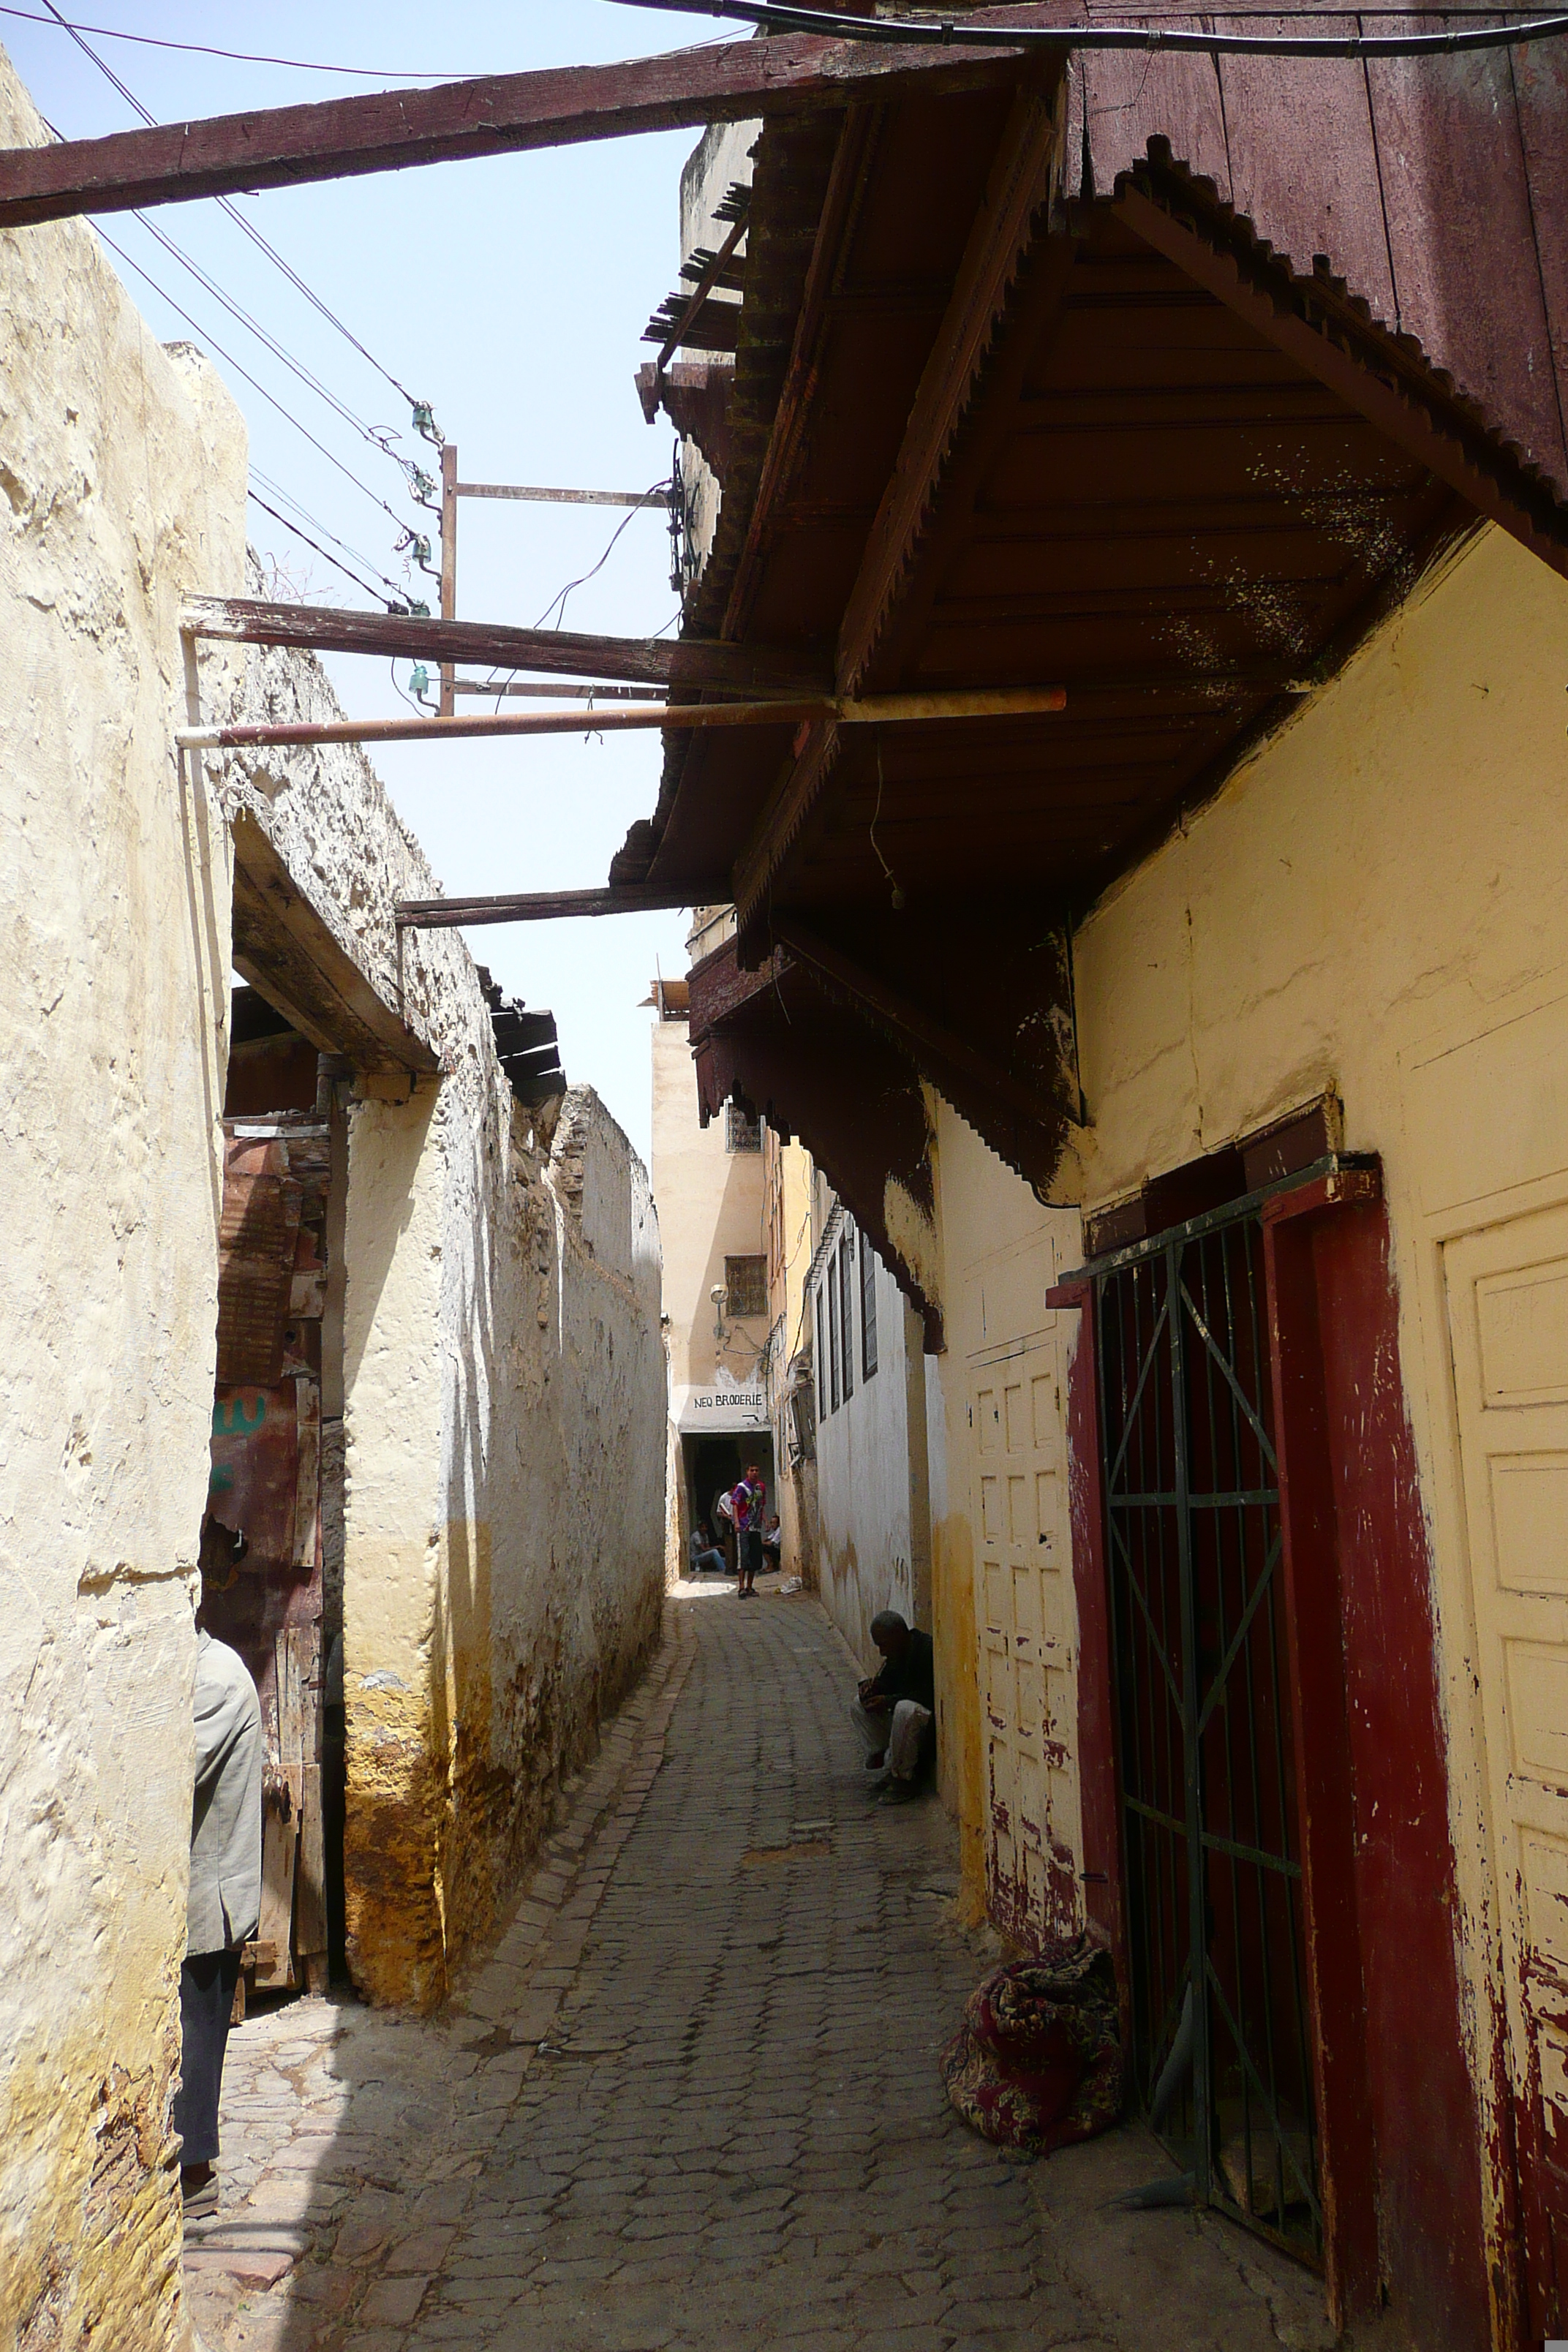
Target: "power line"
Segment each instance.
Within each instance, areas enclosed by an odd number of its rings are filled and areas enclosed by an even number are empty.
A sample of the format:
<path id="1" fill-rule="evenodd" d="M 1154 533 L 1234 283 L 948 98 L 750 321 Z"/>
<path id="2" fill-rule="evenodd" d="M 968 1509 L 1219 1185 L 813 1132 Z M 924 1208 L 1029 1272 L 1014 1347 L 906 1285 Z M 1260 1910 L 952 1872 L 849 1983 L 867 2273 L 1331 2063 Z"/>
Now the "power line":
<path id="1" fill-rule="evenodd" d="M 1362 58 L 1440 56 L 1530 44 L 1568 35 L 1568 16 L 1561 15 L 1515 24 L 1424 34 L 1355 35 L 1343 37 L 1223 34 L 1146 26 L 1068 25 L 1047 26 L 976 24 L 959 18 L 908 16 L 868 17 L 798 5 L 792 0 L 615 0 L 615 5 L 649 6 L 669 13 L 702 14 L 748 24 L 764 31 L 777 28 L 861 42 L 1068 53 L 1128 50 L 1164 50 L 1211 55 Z M 1319 11 L 1295 10 L 1284 12 L 1309 22 Z"/>
<path id="2" fill-rule="evenodd" d="M 563 620 L 565 604 L 576 587 L 586 583 L 604 568 L 619 540 L 637 513 L 646 510 L 646 507 L 637 507 L 630 509 L 612 535 L 598 561 L 590 570 L 569 583 L 551 602 L 534 625 L 542 629 L 552 614 L 557 614 L 554 625 L 559 627 Z M 644 497 L 650 501 L 654 493 L 665 488 L 662 483 L 656 483 Z"/>
<path id="3" fill-rule="evenodd" d="M 98 234 L 105 245 L 164 301 L 214 352 L 223 359 L 351 483 L 394 520 L 401 532 L 408 530 L 401 517 L 315 436 L 269 391 L 183 308 L 153 276 L 99 226 Z"/>
<path id="4" fill-rule="evenodd" d="M 149 235 L 202 286 L 230 315 L 258 338 L 298 379 L 331 406 L 337 415 L 373 446 L 390 455 L 374 430 L 289 352 L 258 320 L 226 292 L 216 281 L 146 214 L 135 210 L 132 215 Z"/>
<path id="5" fill-rule="evenodd" d="M 310 546 L 338 572 L 352 581 L 376 602 L 384 604 L 385 600 L 377 590 L 370 586 L 324 549 L 299 525 L 276 510 L 252 488 L 248 492 L 249 499 L 274 520 Z"/>
<path id="6" fill-rule="evenodd" d="M 428 416 L 428 405 L 421 403 L 386 369 L 226 195 L 216 198 L 220 208 L 284 275 L 289 281 L 395 391 L 408 403 L 417 423 L 422 406 Z M 106 60 L 95 51 L 79 28 L 68 20 L 53 0 L 44 0 L 51 21 L 66 31 L 148 128 L 157 127 L 156 120 Z"/>
<path id="7" fill-rule="evenodd" d="M 321 74 L 386 82 L 461 79 L 472 75 L 427 69 L 379 69 L 327 64 L 289 58 L 243 52 L 205 45 L 180 42 L 107 27 L 68 21 L 57 13 L 51 16 L 40 16 L 13 5 L 0 5 L 0 15 L 22 21 L 56 26 L 73 34 L 83 33 L 163 50 L 217 58 L 226 60 L 279 67 Z"/>
<path id="8" fill-rule="evenodd" d="M 288 508 L 302 521 L 309 524 L 378 580 L 401 602 L 409 602 L 396 583 L 380 572 L 375 560 L 332 531 L 282 484 L 277 482 L 252 461 L 249 470 L 252 482 L 258 482 Z"/>

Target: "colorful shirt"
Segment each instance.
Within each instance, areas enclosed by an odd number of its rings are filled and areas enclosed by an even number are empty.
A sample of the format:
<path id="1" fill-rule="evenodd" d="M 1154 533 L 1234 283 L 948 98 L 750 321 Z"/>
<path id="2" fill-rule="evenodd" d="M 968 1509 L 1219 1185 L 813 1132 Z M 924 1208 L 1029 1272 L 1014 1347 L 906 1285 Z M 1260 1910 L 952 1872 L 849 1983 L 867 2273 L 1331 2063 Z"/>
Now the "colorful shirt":
<path id="1" fill-rule="evenodd" d="M 765 1503 L 766 1492 L 765 1482 L 759 1480 L 754 1485 L 743 1476 L 730 1494 L 734 1526 L 740 1531 L 761 1527 Z"/>

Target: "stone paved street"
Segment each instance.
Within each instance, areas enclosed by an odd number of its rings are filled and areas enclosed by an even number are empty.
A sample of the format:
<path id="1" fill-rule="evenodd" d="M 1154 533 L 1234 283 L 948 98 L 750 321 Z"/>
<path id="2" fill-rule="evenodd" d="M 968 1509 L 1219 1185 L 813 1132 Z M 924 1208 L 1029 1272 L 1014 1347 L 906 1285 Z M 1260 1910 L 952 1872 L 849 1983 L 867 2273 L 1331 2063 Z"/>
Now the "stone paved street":
<path id="1" fill-rule="evenodd" d="M 689 2352 L 778 2345 L 795 2352 L 1253 2352 L 1331 2343 L 1317 2282 L 1224 2223 L 1187 2213 L 1109 2214 L 1108 2198 L 1167 2168 L 1153 2144 L 1131 2128 L 1034 2168 L 1005 2161 L 948 2109 L 936 2062 L 965 1994 L 995 1954 L 952 1926 L 955 1866 L 941 1807 L 878 1808 L 843 1717 L 855 1669 L 816 1603 L 768 1591 L 751 1607 L 711 1587 L 677 1593 L 666 1650 L 586 1777 L 501 1948 L 443 2018 L 422 2024 L 339 2002 L 300 2001 L 252 2020 L 233 2038 L 225 2100 L 225 2208 L 186 2257 L 192 2305 L 209 2352 Z"/>

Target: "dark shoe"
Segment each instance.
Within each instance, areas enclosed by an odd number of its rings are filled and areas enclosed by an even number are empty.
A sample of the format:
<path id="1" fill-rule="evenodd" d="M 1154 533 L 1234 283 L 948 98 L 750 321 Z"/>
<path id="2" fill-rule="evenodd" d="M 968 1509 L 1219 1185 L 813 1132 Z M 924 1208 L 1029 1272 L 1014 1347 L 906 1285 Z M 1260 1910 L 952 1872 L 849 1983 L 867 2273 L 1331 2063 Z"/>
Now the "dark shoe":
<path id="1" fill-rule="evenodd" d="M 216 2215 L 219 2204 L 219 2184 L 216 2177 L 210 2168 L 191 2168 L 189 2176 L 182 2174 L 182 2204 L 184 2219 L 187 2221 Z"/>
<path id="2" fill-rule="evenodd" d="M 888 1786 L 878 1801 L 884 1806 L 900 1805 L 918 1801 L 920 1793 L 914 1780 L 891 1778 Z"/>
<path id="3" fill-rule="evenodd" d="M 868 1771 L 878 1771 L 883 1769 L 886 1764 L 886 1749 L 876 1754 L 867 1757 L 865 1760 L 865 1769 Z"/>

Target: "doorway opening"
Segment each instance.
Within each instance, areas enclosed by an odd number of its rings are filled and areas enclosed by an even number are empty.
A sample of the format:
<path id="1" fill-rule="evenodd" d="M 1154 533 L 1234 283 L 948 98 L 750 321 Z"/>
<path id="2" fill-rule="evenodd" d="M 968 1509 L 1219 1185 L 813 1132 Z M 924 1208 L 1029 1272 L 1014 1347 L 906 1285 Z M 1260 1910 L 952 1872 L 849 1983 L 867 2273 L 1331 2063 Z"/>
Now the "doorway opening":
<path id="1" fill-rule="evenodd" d="M 705 1523 L 723 1549 L 732 1573 L 736 1565 L 733 1532 L 715 1512 L 717 1497 L 733 1488 L 750 1464 L 758 1465 L 767 1487 L 766 1517 L 771 1519 L 778 1513 L 772 1432 L 764 1430 L 697 1435 L 682 1434 L 681 1442 L 687 1521 L 685 1537 Z"/>
<path id="2" fill-rule="evenodd" d="M 207 1510 L 246 1542 L 239 1562 L 204 1584 L 203 1623 L 245 1659 L 261 1699 L 268 1766 L 261 1920 L 243 1958 L 247 1990 L 326 1990 L 331 1975 L 343 1973 L 342 1533 L 344 1514 L 342 1261 L 348 1150 L 342 1072 L 254 987 L 237 983 L 232 992 L 231 1054 L 226 1088 L 217 1349 Z"/>
<path id="3" fill-rule="evenodd" d="M 1142 1246 L 1097 1281 L 1100 1422 L 1125 1885 L 1132 2082 L 1142 2109 L 1204 2200 L 1316 2265 L 1325 2255 L 1319 2137 L 1303 1928 L 1297 1741 L 1292 1711 L 1261 1215 L 1256 1204 L 1206 1216 Z"/>

